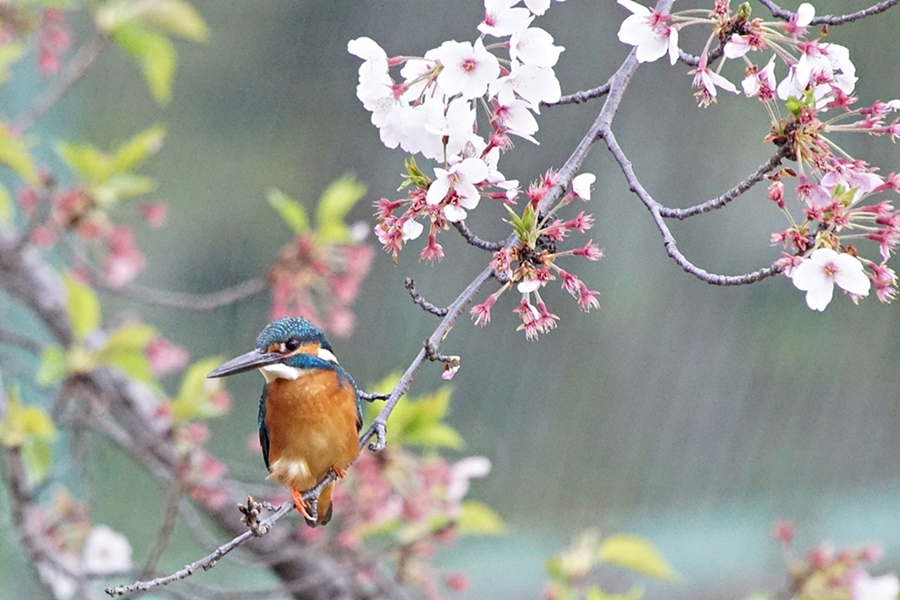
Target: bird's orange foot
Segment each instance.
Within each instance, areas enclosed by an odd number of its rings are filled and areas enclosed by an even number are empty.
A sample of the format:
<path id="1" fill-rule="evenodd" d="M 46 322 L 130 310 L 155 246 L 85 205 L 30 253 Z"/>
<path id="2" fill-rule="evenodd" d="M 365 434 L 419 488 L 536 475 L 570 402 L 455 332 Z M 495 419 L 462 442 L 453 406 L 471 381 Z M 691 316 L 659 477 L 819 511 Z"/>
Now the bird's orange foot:
<path id="1" fill-rule="evenodd" d="M 342 479 L 342 478 L 346 477 L 347 473 L 346 469 L 334 466 L 332 469 L 338 479 Z"/>
<path id="2" fill-rule="evenodd" d="M 315 523 L 315 519 L 309 513 L 310 504 L 303 499 L 301 493 L 296 489 L 292 489 L 292 500 L 297 511 L 300 512 L 306 521 Z"/>

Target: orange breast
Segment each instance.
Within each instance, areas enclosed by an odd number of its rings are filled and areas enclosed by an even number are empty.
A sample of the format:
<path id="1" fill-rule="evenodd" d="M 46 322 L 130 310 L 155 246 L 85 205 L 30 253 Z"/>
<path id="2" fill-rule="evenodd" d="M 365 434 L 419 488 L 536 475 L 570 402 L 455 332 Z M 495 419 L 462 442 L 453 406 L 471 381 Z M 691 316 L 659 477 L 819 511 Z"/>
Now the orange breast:
<path id="1" fill-rule="evenodd" d="M 277 379 L 268 384 L 266 403 L 265 425 L 268 431 L 270 476 L 283 485 L 303 492 L 310 489 L 333 468 L 346 469 L 358 454 L 357 404 L 355 391 L 347 381 L 341 383 L 336 373 L 327 369 L 307 374 L 296 380 Z"/>

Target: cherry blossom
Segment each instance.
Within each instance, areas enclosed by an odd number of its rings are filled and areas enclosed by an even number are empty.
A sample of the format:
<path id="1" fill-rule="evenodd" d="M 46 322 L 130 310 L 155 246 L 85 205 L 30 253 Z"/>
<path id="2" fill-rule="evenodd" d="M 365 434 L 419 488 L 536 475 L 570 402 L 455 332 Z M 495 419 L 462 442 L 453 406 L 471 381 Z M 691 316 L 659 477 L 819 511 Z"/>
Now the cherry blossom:
<path id="1" fill-rule="evenodd" d="M 445 42 L 436 50 L 435 57 L 443 67 L 437 78 L 438 82 L 448 95 L 461 94 L 463 98 L 470 99 L 484 95 L 487 90 L 488 84 L 497 78 L 500 73 L 500 67 L 497 58 L 486 50 L 483 41 L 479 38 L 475 43 L 450 41 Z"/>
<path id="2" fill-rule="evenodd" d="M 850 574 L 851 582 L 850 586 L 852 594 L 852 600 L 896 600 L 900 591 L 900 581 L 896 574 L 887 574 L 877 577 L 873 577 L 862 569 L 856 569 Z"/>
<path id="3" fill-rule="evenodd" d="M 459 199 L 459 206 L 453 205 L 445 205 L 444 210 L 446 218 L 452 222 L 464 219 L 466 215 L 465 209 L 475 209 L 480 199 L 480 193 L 475 185 L 485 180 L 489 173 L 487 165 L 481 160 L 477 158 L 468 158 L 452 166 L 449 170 L 438 167 L 434 170 L 436 178 L 429 187 L 426 196 L 426 203 L 430 205 L 440 204 L 452 189 Z"/>
<path id="4" fill-rule="evenodd" d="M 105 525 L 96 525 L 91 530 L 85 542 L 82 552 L 81 561 L 83 570 L 90 575 L 103 575 L 127 572 L 133 568 L 132 559 L 132 548 L 126 537 L 122 534 Z"/>
<path id="5" fill-rule="evenodd" d="M 596 180 L 596 176 L 591 173 L 583 173 L 573 178 L 572 183 L 572 188 L 574 193 L 583 200 L 590 200 L 591 196 L 591 187 Z"/>
<path id="6" fill-rule="evenodd" d="M 617 3 L 634 13 L 623 21 L 618 32 L 618 38 L 621 42 L 636 47 L 636 57 L 639 62 L 653 62 L 668 53 L 670 64 L 674 65 L 679 56 L 677 28 L 669 26 L 671 17 L 650 9 L 632 0 L 617 0 Z"/>
<path id="7" fill-rule="evenodd" d="M 823 312 L 832 299 L 834 284 L 853 295 L 859 297 L 869 295 L 870 281 L 863 271 L 863 265 L 858 258 L 846 253 L 839 253 L 829 248 L 819 248 L 801 262 L 790 274 L 794 284 L 800 291 L 806 291 L 806 302 L 810 309 Z"/>
<path id="8" fill-rule="evenodd" d="M 543 29 L 535 27 L 529 28 L 512 34 L 509 44 L 509 53 L 512 60 L 527 64 L 531 64 L 541 67 L 551 67 L 555 66 L 564 47 L 553 45 L 553 36 Z"/>
<path id="9" fill-rule="evenodd" d="M 477 29 L 483 33 L 497 37 L 506 37 L 526 28 L 534 18 L 528 9 L 514 6 L 520 0 L 485 0 L 485 14 L 484 19 Z"/>

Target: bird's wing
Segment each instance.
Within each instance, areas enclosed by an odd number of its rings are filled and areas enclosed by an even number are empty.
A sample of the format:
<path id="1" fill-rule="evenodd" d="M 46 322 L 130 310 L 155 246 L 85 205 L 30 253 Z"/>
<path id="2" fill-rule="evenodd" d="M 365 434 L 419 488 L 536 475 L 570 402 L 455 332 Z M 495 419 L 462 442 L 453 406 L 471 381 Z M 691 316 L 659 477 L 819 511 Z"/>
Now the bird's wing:
<path id="1" fill-rule="evenodd" d="M 268 470 L 269 467 L 269 435 L 265 423 L 265 401 L 267 389 L 267 383 L 263 388 L 259 403 L 258 418 L 258 423 L 259 439 L 262 451 L 263 459 Z"/>

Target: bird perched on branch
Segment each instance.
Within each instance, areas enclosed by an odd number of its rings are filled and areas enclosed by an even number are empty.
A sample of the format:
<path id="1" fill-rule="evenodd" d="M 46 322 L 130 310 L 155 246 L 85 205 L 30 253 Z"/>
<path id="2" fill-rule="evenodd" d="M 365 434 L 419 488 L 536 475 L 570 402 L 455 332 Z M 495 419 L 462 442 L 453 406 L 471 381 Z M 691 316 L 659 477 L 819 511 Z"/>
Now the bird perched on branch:
<path id="1" fill-rule="evenodd" d="M 304 318 L 288 317 L 269 323 L 258 336 L 256 349 L 226 362 L 208 374 L 211 379 L 258 369 L 266 380 L 260 399 L 258 420 L 259 436 L 264 460 L 272 478 L 292 491 L 293 504 L 311 527 L 327 524 L 332 516 L 333 481 L 323 488 L 318 498 L 316 515 L 311 514 L 311 505 L 301 496 L 313 488 L 331 471 L 339 478 L 345 477 L 347 468 L 359 454 L 359 433 L 362 423 L 358 392 L 353 380 L 338 363 L 331 346 L 321 331 Z"/>

